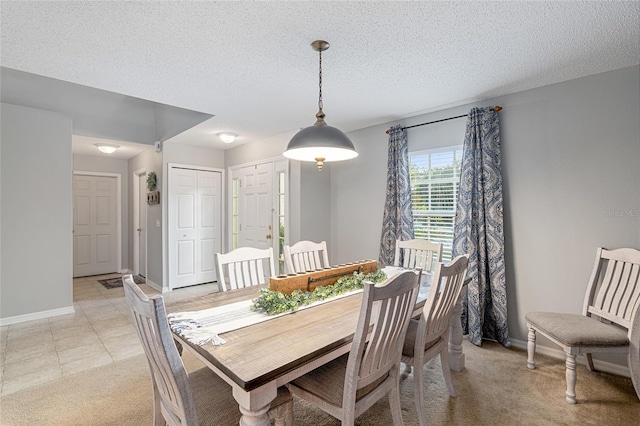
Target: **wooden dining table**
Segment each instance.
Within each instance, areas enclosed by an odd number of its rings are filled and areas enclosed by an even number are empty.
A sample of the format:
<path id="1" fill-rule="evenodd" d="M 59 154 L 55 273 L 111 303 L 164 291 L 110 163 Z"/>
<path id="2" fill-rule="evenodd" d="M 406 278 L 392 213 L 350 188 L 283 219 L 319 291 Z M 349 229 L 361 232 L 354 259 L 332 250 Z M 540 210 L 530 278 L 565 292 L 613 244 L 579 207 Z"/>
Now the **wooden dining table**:
<path id="1" fill-rule="evenodd" d="M 226 343 L 216 346 L 210 343 L 199 345 L 192 343 L 175 332 L 174 339 L 192 353 L 232 387 L 233 395 L 239 405 L 242 415 L 240 425 L 269 425 L 268 409 L 271 401 L 276 397 L 277 388 L 342 355 L 349 352 L 361 307 L 362 293 L 357 293 L 265 321 L 221 334 Z M 214 293 L 167 303 L 167 313 L 202 310 L 258 297 L 257 290 L 266 286 L 254 286 L 240 289 Z M 454 313 L 450 334 L 449 353 L 450 368 L 459 371 L 464 368 L 464 355 L 462 351 L 462 331 L 460 322 L 461 304 L 459 300 Z M 429 292 L 432 275 L 424 273 L 414 314 L 419 316 Z"/>

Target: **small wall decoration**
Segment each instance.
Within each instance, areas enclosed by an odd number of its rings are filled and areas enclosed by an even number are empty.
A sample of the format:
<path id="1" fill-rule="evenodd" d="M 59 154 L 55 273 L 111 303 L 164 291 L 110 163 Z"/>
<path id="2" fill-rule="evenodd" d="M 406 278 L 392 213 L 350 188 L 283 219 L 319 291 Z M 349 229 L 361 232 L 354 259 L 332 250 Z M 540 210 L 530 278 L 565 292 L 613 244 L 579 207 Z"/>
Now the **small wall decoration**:
<path id="1" fill-rule="evenodd" d="M 151 205 L 160 204 L 160 195 L 159 191 L 155 191 L 147 193 L 147 201 L 148 205 Z"/>
<path id="2" fill-rule="evenodd" d="M 146 180 L 148 191 L 151 192 L 155 191 L 157 186 L 157 177 L 155 172 L 150 172 L 148 175 Z"/>
<path id="3" fill-rule="evenodd" d="M 153 205 L 160 204 L 160 195 L 159 191 L 156 191 L 157 185 L 157 176 L 155 172 L 150 172 L 147 177 L 146 184 L 147 182 L 147 188 L 149 192 L 147 194 L 147 201 L 148 205 Z"/>

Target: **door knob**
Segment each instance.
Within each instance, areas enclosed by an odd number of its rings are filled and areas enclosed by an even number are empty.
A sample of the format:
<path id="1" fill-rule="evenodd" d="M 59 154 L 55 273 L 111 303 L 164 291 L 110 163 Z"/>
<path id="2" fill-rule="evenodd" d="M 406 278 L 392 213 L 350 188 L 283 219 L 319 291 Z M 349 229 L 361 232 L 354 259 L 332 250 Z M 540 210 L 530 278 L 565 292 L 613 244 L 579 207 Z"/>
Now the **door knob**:
<path id="1" fill-rule="evenodd" d="M 267 234 L 266 237 L 266 239 L 271 239 L 272 237 L 272 235 L 271 234 Z"/>

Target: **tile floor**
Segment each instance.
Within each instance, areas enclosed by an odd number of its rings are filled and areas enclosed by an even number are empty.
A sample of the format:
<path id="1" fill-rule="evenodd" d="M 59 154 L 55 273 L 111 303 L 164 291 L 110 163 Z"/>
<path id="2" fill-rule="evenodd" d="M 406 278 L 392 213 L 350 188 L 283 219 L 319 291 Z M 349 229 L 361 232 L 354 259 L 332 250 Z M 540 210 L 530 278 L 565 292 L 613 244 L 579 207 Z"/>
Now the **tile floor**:
<path id="1" fill-rule="evenodd" d="M 0 327 L 0 393 L 4 396 L 20 390 L 143 353 L 137 334 L 131 322 L 129 311 L 125 301 L 123 288 L 106 289 L 97 280 L 121 276 L 120 273 L 100 276 L 78 278 L 73 281 L 73 302 L 75 313 Z M 217 291 L 217 284 L 205 284 L 175 290 L 164 294 L 165 300 L 175 300 Z M 156 290 L 143 283 L 140 287 L 146 294 L 157 294 Z"/>

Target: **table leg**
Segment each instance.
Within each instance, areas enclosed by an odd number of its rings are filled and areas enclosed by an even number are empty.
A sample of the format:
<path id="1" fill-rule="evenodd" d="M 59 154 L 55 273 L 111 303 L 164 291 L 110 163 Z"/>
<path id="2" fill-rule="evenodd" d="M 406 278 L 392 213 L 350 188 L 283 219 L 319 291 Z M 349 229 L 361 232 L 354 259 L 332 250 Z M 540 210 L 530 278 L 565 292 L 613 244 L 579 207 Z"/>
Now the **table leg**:
<path id="1" fill-rule="evenodd" d="M 257 410 L 248 410 L 241 406 L 240 405 L 240 410 L 242 414 L 240 421 L 240 426 L 269 426 L 271 423 L 268 414 L 269 406 L 264 407 Z"/>
<path id="2" fill-rule="evenodd" d="M 450 370 L 461 371 L 465 368 L 465 358 L 462 347 L 462 342 L 463 338 L 461 321 L 462 307 L 462 296 L 461 296 L 455 306 L 453 312 L 449 334 L 449 341 L 448 345 Z"/>
<path id="3" fill-rule="evenodd" d="M 234 386 L 233 391 L 234 397 L 238 403 L 242 416 L 239 422 L 240 426 L 269 426 L 271 423 L 268 413 L 271 401 L 275 399 L 277 395 L 277 390 L 275 384 L 264 386 L 248 392 Z"/>

